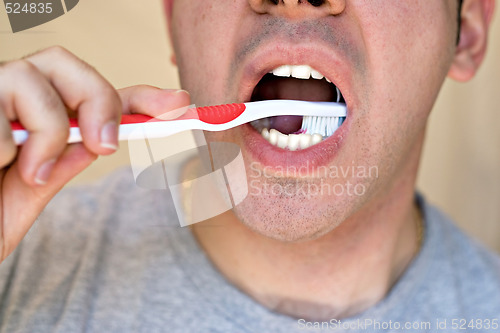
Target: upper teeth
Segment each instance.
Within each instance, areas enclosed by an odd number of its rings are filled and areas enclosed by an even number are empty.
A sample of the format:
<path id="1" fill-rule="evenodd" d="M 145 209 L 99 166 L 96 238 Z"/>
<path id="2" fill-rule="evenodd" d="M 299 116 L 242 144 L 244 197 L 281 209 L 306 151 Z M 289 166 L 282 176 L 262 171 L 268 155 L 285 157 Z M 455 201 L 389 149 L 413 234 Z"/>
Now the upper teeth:
<path id="1" fill-rule="evenodd" d="M 291 77 L 299 79 L 309 79 L 311 78 L 320 80 L 325 78 L 327 82 L 331 83 L 331 81 L 318 71 L 314 69 L 308 65 L 283 65 L 274 69 L 271 73 L 276 76 L 283 77 Z M 337 98 L 336 102 L 339 102 L 341 94 L 337 86 L 335 86 L 337 93 Z"/>
<path id="2" fill-rule="evenodd" d="M 319 72 L 308 65 L 283 65 L 278 67 L 270 72 L 276 76 L 285 77 L 291 77 L 299 79 L 309 79 L 311 78 L 320 80 L 324 78 L 324 75 Z M 325 79 L 329 82 L 332 82 L 327 78 Z"/>
<path id="3" fill-rule="evenodd" d="M 295 134 L 291 134 L 287 135 L 280 132 L 275 129 L 269 129 L 269 119 L 264 119 L 252 122 L 252 125 L 259 130 L 264 138 L 273 145 L 284 149 L 286 148 L 293 151 L 307 148 L 320 142 L 324 139 L 332 135 L 342 124 L 346 117 L 326 117 L 304 116 L 303 119 L 301 130 Z M 291 77 L 299 79 L 314 79 L 321 80 L 325 78 L 327 82 L 331 83 L 331 81 L 318 71 L 307 65 L 282 65 L 271 71 L 273 75 L 281 77 Z M 336 87 L 337 93 L 337 98 L 336 102 L 340 102 L 341 96 L 340 90 Z"/>

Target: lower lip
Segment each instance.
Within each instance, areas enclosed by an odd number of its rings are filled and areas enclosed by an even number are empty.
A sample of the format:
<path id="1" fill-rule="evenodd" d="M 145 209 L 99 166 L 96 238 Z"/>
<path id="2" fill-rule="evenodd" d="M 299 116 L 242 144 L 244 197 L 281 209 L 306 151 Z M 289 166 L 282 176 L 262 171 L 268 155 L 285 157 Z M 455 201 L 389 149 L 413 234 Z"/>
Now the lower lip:
<path id="1" fill-rule="evenodd" d="M 271 144 L 256 130 L 249 123 L 242 126 L 243 135 L 245 139 L 243 142 L 243 147 L 249 154 L 253 161 L 259 163 L 262 167 L 266 167 L 266 171 L 274 171 L 282 174 L 284 168 L 303 171 L 308 174 L 313 174 L 317 167 L 329 165 L 335 158 L 342 147 L 344 140 L 348 133 L 350 122 L 350 117 L 347 117 L 341 127 L 339 127 L 333 135 L 319 143 L 303 150 L 291 151 L 280 148 Z"/>

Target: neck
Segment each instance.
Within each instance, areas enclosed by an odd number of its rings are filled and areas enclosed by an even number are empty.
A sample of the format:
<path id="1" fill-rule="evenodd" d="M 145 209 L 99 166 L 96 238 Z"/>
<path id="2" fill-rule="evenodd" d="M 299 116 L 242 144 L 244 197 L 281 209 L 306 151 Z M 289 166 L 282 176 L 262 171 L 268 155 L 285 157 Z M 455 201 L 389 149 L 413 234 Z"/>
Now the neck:
<path id="1" fill-rule="evenodd" d="M 377 195 L 378 200 L 373 200 L 362 209 L 332 231 L 317 239 L 299 242 L 282 242 L 257 234 L 242 224 L 231 211 L 208 221 L 191 226 L 193 233 L 213 263 L 228 280 L 267 308 L 293 317 L 314 320 L 342 319 L 357 314 L 372 306 L 383 298 L 405 270 L 418 250 L 417 208 L 414 201 L 414 177 L 409 181 L 397 182 L 386 195 Z M 414 163 L 410 174 L 415 175 L 418 162 Z"/>

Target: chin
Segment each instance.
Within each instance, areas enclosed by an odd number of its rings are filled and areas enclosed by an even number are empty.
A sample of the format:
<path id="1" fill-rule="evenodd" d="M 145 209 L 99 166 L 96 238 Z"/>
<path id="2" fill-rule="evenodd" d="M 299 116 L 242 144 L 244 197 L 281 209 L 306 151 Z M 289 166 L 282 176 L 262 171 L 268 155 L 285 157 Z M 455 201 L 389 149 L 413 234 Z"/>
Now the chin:
<path id="1" fill-rule="evenodd" d="M 364 196 L 335 195 L 333 194 L 321 193 L 321 188 L 329 188 L 336 184 L 326 184 L 323 179 L 306 179 L 287 178 L 281 179 L 259 178 L 261 179 L 249 179 L 249 194 L 239 205 L 234 208 L 233 212 L 241 223 L 253 231 L 263 236 L 285 242 L 297 242 L 314 240 L 330 232 L 346 221 L 351 214 L 367 200 Z"/>
<path id="2" fill-rule="evenodd" d="M 331 137 L 306 149 L 293 151 L 274 146 L 269 142 L 252 126 L 247 124 L 228 131 L 204 133 L 208 142 L 232 142 L 241 148 L 245 165 L 248 196 L 232 210 L 238 221 L 257 234 L 284 242 L 302 242 L 316 239 L 332 231 L 346 221 L 368 201 L 378 177 L 378 167 L 374 173 L 369 168 L 373 161 L 356 156 L 359 160 L 354 163 L 354 158 L 344 146 L 356 147 L 349 139 L 350 122 L 346 121 Z M 348 172 L 343 175 L 341 169 Z"/>

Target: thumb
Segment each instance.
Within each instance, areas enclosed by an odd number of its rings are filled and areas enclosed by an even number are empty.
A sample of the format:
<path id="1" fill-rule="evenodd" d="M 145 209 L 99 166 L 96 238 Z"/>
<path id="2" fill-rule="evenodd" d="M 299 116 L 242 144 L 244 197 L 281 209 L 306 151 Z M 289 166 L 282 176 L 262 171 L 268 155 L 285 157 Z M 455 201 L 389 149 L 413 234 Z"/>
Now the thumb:
<path id="1" fill-rule="evenodd" d="M 140 85 L 117 90 L 122 101 L 124 114 L 132 114 L 134 113 L 143 114 L 154 117 L 169 118 L 169 113 L 172 112 L 172 118 L 176 118 L 181 115 L 174 111 L 190 105 L 190 96 L 188 92 L 184 90 L 162 89 L 145 85 Z"/>

